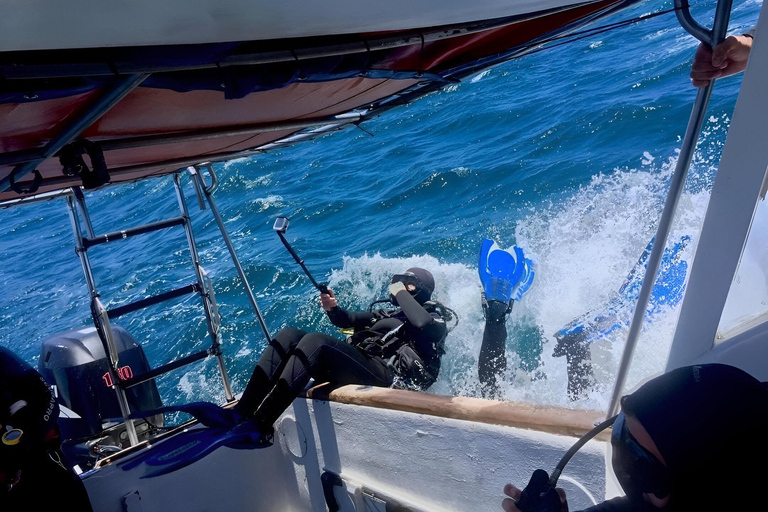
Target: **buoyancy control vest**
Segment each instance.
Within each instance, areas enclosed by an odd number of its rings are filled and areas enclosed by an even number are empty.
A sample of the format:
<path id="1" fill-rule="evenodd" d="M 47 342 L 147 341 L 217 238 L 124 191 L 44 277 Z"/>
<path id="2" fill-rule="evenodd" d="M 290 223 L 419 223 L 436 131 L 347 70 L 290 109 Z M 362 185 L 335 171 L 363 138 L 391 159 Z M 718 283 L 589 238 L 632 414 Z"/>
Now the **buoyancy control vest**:
<path id="1" fill-rule="evenodd" d="M 421 306 L 434 317 L 433 325 L 419 331 L 409 324 L 402 310 L 377 310 L 373 312 L 376 318 L 370 327 L 356 332 L 348 338 L 349 342 L 369 357 L 378 359 L 395 373 L 394 387 L 413 389 L 425 389 L 436 381 L 440 367 L 440 358 L 445 352 L 444 346 L 447 333 L 445 322 L 451 315 L 443 305 L 436 301 L 428 301 Z"/>

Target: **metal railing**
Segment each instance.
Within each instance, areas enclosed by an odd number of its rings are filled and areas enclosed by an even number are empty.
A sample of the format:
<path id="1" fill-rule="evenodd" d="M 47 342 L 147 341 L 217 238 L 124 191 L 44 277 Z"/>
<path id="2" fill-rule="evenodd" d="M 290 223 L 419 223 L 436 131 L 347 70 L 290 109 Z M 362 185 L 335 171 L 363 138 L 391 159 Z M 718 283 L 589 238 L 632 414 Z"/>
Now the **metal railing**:
<path id="1" fill-rule="evenodd" d="M 699 89 L 692 110 L 683 141 L 652 247 L 638 299 L 633 316 L 606 417 L 614 416 L 618 410 L 620 400 L 625 384 L 653 287 L 656 279 L 667 240 L 703 123 L 715 80 L 712 80 L 706 87 Z M 712 30 L 706 29 L 695 21 L 691 14 L 687 0 L 675 0 L 676 14 L 680 23 L 684 29 L 703 43 L 713 47 L 725 40 L 729 22 L 732 0 L 719 0 L 717 6 Z"/>

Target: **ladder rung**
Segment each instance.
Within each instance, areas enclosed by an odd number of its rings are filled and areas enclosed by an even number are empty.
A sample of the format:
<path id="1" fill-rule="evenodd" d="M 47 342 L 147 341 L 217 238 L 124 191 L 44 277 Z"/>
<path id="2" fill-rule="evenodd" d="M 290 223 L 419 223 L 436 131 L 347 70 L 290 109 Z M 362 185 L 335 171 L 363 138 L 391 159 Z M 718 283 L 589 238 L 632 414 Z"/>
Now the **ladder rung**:
<path id="1" fill-rule="evenodd" d="M 120 381 L 120 386 L 124 388 L 128 388 L 153 379 L 163 374 L 206 358 L 210 355 L 208 351 L 204 350 L 179 359 L 153 369 L 148 372 L 126 380 Z"/>
<path id="2" fill-rule="evenodd" d="M 107 311 L 109 318 L 113 319 L 121 316 L 150 306 L 162 302 L 183 296 L 191 293 L 195 293 L 199 291 L 199 285 L 195 283 L 184 287 L 165 292 L 121 306 L 111 309 Z"/>
<path id="3" fill-rule="evenodd" d="M 181 216 L 173 218 L 143 225 L 125 230 L 117 231 L 97 236 L 93 238 L 83 237 L 83 245 L 85 249 L 98 245 L 139 235 L 179 225 L 183 225 L 186 221 L 185 217 Z"/>

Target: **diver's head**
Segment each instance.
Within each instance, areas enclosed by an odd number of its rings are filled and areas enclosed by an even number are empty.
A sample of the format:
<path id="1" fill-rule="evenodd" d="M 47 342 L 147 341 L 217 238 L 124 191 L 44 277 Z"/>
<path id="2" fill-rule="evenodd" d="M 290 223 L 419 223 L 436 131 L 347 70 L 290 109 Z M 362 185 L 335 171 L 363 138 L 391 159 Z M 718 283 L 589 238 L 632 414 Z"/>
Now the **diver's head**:
<path id="1" fill-rule="evenodd" d="M 623 410 L 617 417 L 613 425 L 611 438 L 612 456 L 612 465 L 617 478 L 626 495 L 635 502 L 649 504 L 657 508 L 664 508 L 670 500 L 669 476 L 665 460 L 659 451 L 653 440 L 637 418 Z"/>
<path id="2" fill-rule="evenodd" d="M 419 304 L 423 304 L 431 299 L 431 296 L 434 291 L 435 285 L 434 278 L 430 272 L 425 269 L 414 267 L 401 274 L 396 274 L 391 278 L 391 283 L 401 282 L 409 293 L 416 299 Z M 397 305 L 396 298 L 390 294 L 390 299 L 393 304 Z"/>
<path id="3" fill-rule="evenodd" d="M 763 473 L 768 450 L 765 434 L 768 429 L 768 391 L 764 385 L 747 373 L 737 368 L 721 364 L 702 364 L 673 370 L 644 384 L 635 392 L 622 399 L 622 412 L 614 424 L 612 436 L 613 467 L 627 496 L 666 510 L 739 510 L 754 498 L 746 487 Z"/>

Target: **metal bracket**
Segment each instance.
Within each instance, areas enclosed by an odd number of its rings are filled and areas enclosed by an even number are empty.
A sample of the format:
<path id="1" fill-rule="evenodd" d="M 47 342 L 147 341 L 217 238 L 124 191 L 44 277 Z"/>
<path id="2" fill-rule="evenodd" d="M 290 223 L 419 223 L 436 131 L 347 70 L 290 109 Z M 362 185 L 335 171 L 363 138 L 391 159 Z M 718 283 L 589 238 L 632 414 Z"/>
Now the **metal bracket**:
<path id="1" fill-rule="evenodd" d="M 203 280 L 204 294 L 207 309 L 208 308 L 211 320 L 211 326 L 213 331 L 216 335 L 218 337 L 220 330 L 221 322 L 221 318 L 216 301 L 214 289 L 210 278 L 208 274 L 201 265 L 198 264 L 198 268 Z"/>
<path id="2" fill-rule="evenodd" d="M 210 196 L 217 188 L 220 183 L 211 163 L 209 161 L 208 163 L 204 163 L 194 167 L 194 168 L 199 179 L 199 182 L 203 189 L 206 195 Z M 207 185 L 205 182 L 205 179 L 202 172 L 204 166 L 211 178 L 211 185 Z"/>
<path id="3" fill-rule="evenodd" d="M 204 199 L 202 185 L 202 180 L 197 179 L 198 170 L 194 167 L 190 166 L 187 169 L 191 176 L 198 203 L 198 208 L 202 211 L 206 210 L 206 205 Z"/>

